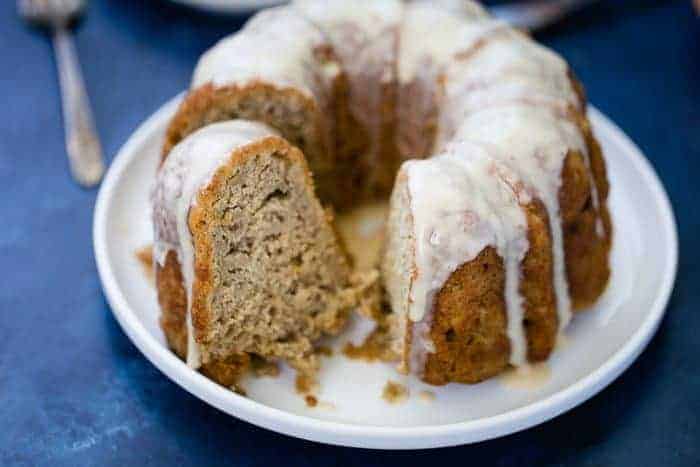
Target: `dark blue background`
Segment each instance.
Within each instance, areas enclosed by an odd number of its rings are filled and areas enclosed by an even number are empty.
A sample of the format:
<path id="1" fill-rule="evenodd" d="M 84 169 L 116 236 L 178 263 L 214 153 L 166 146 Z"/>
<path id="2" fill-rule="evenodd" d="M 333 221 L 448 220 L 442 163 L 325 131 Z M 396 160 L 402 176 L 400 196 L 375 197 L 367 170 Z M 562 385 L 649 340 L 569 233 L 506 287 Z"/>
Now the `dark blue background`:
<path id="1" fill-rule="evenodd" d="M 699 237 L 700 208 L 700 22 L 688 2 L 612 1 L 601 3 L 537 36 L 564 55 L 585 83 L 591 101 L 629 133 L 651 161 L 668 190 L 678 218 L 681 249 L 678 279 L 666 317 L 647 351 L 617 382 L 582 406 L 539 427 L 495 441 L 451 449 L 396 453 L 338 448 L 297 440 L 256 428 L 207 406 L 168 380 L 139 353 L 118 327 L 104 300 L 94 263 L 91 240 L 92 212 L 97 191 L 80 189 L 69 179 L 64 152 L 56 76 L 50 43 L 42 34 L 26 28 L 15 16 L 13 0 L 2 0 L 0 12 L 0 464 L 67 465 L 143 464 L 154 465 L 397 465 L 414 462 L 515 465 L 532 464 L 607 465 L 697 465 L 700 461 L 700 365 L 698 359 L 700 328 Z M 110 160 L 138 124 L 185 86 L 198 55 L 220 37 L 235 30 L 245 18 L 217 18 L 155 0 L 94 0 L 87 18 L 77 31 L 77 44 L 106 155 Z"/>

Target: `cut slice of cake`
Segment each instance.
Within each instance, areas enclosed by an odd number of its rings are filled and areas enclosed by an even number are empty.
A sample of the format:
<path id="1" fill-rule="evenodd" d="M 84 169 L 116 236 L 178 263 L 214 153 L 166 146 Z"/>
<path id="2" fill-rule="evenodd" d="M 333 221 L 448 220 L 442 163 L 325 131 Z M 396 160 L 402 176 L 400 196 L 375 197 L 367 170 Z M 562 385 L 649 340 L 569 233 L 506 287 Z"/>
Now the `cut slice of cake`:
<path id="1" fill-rule="evenodd" d="M 264 124 L 236 120 L 209 125 L 192 134 L 175 146 L 159 170 L 153 196 L 156 274 L 159 300 L 162 311 L 161 322 L 170 346 L 194 368 L 198 368 L 222 384 L 233 385 L 254 359 L 284 360 L 304 375 L 312 375 L 317 367 L 313 344 L 324 334 L 337 334 L 344 325 L 347 313 L 357 302 L 357 293 L 351 282 L 350 268 L 330 223 L 329 214 L 323 209 L 315 195 L 310 173 L 302 153 Z"/>

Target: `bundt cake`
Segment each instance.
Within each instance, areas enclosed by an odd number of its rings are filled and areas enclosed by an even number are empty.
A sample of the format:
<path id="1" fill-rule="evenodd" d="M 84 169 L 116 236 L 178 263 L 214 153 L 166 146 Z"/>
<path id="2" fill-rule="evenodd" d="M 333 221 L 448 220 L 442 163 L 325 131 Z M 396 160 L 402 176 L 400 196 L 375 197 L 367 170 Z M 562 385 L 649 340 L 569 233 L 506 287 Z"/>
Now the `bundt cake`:
<path id="1" fill-rule="evenodd" d="M 388 331 L 401 371 L 411 372 L 430 384 L 474 383 L 500 373 L 508 367 L 547 359 L 573 312 L 593 304 L 608 284 L 612 226 L 606 205 L 608 190 L 604 159 L 587 120 L 584 91 L 563 59 L 489 14 L 472 1 L 377 0 L 370 2 L 295 0 L 291 5 L 264 10 L 253 17 L 239 32 L 221 41 L 202 56 L 195 70 L 191 88 L 168 127 L 155 200 L 156 239 L 160 244 L 158 286 L 164 326 L 170 345 L 193 365 L 198 351 L 204 370 L 220 381 L 238 373 L 251 358 L 284 359 L 301 370 L 315 366 L 310 352 L 318 335 L 337 332 L 348 309 L 358 305 L 361 293 L 319 202 L 341 211 L 368 199 L 392 196 L 379 271 L 387 307 L 375 316 Z M 273 220 L 259 219 L 255 206 L 261 203 L 276 213 Z M 304 158 L 316 183 L 319 200 L 315 200 Z M 284 244 L 282 256 L 269 252 L 270 244 Z M 255 334 L 256 323 L 264 323 L 270 334 Z M 316 252 L 298 265 L 298 253 Z M 212 125 L 233 118 L 260 122 L 240 122 Z M 184 182 L 186 198 L 173 194 Z M 284 240 L 259 234 L 271 229 Z M 297 297 L 313 296 L 312 304 Z"/>
<path id="2" fill-rule="evenodd" d="M 314 194 L 311 176 L 302 153 L 264 124 L 241 120 L 206 125 L 174 147 L 158 172 L 153 198 L 153 215 L 155 230 L 154 254 L 159 302 L 162 310 L 161 323 L 170 346 L 193 368 L 199 368 L 224 384 L 231 385 L 251 365 L 251 356 L 286 361 L 303 374 L 313 375 L 317 364 L 313 351 L 314 342 L 324 334 L 335 334 L 342 328 L 348 312 L 356 303 L 348 264 L 331 226 L 329 217 Z"/>

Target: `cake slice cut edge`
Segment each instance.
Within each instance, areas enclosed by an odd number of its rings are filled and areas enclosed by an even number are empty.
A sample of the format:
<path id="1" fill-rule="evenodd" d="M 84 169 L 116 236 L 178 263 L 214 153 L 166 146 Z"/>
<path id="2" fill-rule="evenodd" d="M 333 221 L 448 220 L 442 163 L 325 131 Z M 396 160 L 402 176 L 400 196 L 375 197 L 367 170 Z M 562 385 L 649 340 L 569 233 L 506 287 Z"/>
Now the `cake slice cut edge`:
<path id="1" fill-rule="evenodd" d="M 257 359 L 286 362 L 300 373 L 312 377 L 318 369 L 318 359 L 313 351 L 316 343 L 323 335 L 335 335 L 343 328 L 349 311 L 359 304 L 368 286 L 367 281 L 353 274 L 330 222 L 329 216 L 316 197 L 310 173 L 302 152 L 269 130 L 271 134 L 235 148 L 198 190 L 188 212 L 187 219 L 194 255 L 189 314 L 186 286 L 177 252 L 169 250 L 162 265 L 157 263 L 158 290 L 162 313 L 161 322 L 170 345 L 181 358 L 187 358 L 192 367 L 200 365 L 201 371 L 226 386 L 235 385 Z M 187 138 L 180 144 L 188 144 L 188 139 L 206 137 L 209 126 Z M 198 362 L 191 358 L 192 343 L 186 343 L 190 335 L 199 355 Z M 191 321 L 191 335 L 187 328 L 187 319 Z"/>

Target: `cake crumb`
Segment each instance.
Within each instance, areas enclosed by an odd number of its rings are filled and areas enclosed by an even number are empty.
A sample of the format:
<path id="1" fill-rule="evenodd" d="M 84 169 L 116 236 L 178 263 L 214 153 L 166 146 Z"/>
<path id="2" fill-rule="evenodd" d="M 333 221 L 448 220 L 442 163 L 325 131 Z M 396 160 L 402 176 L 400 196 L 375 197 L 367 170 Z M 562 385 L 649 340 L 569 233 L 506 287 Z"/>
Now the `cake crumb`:
<path id="1" fill-rule="evenodd" d="M 422 390 L 424 391 L 420 391 L 418 395 L 420 400 L 427 403 L 433 402 L 436 398 L 435 393 L 431 391 L 427 390 Z"/>
<path id="2" fill-rule="evenodd" d="M 382 397 L 384 400 L 391 404 L 397 404 L 405 402 L 409 396 L 409 392 L 407 388 L 403 385 L 399 383 L 389 380 L 383 388 Z"/>
<path id="3" fill-rule="evenodd" d="M 342 351 L 345 356 L 351 359 L 363 360 L 369 362 L 381 361 L 388 362 L 397 360 L 397 356 L 391 347 L 391 337 L 389 327 L 380 322 L 378 322 L 376 327 L 367 337 L 363 343 L 358 346 L 348 341 L 344 346 Z"/>
<path id="4" fill-rule="evenodd" d="M 144 274 L 151 285 L 155 285 L 155 273 L 153 263 L 153 247 L 151 244 L 136 250 L 135 255 L 137 259 L 141 265 L 143 269 Z"/>
<path id="5" fill-rule="evenodd" d="M 333 354 L 333 350 L 331 347 L 325 346 L 318 346 L 320 347 L 316 348 L 316 353 L 319 355 L 326 357 L 331 357 Z"/>
<path id="6" fill-rule="evenodd" d="M 307 407 L 316 407 L 318 404 L 318 400 L 315 396 L 311 395 L 306 395 L 305 398 L 305 400 Z"/>
<path id="7" fill-rule="evenodd" d="M 257 377 L 275 377 L 279 376 L 280 371 L 279 366 L 276 362 L 266 360 L 256 356 L 251 357 L 251 365 L 253 374 Z"/>
<path id="8" fill-rule="evenodd" d="M 318 385 L 315 380 L 311 377 L 303 374 L 298 374 L 295 381 L 295 385 L 296 391 L 300 394 L 309 394 L 315 392 L 316 389 L 318 389 Z"/>

